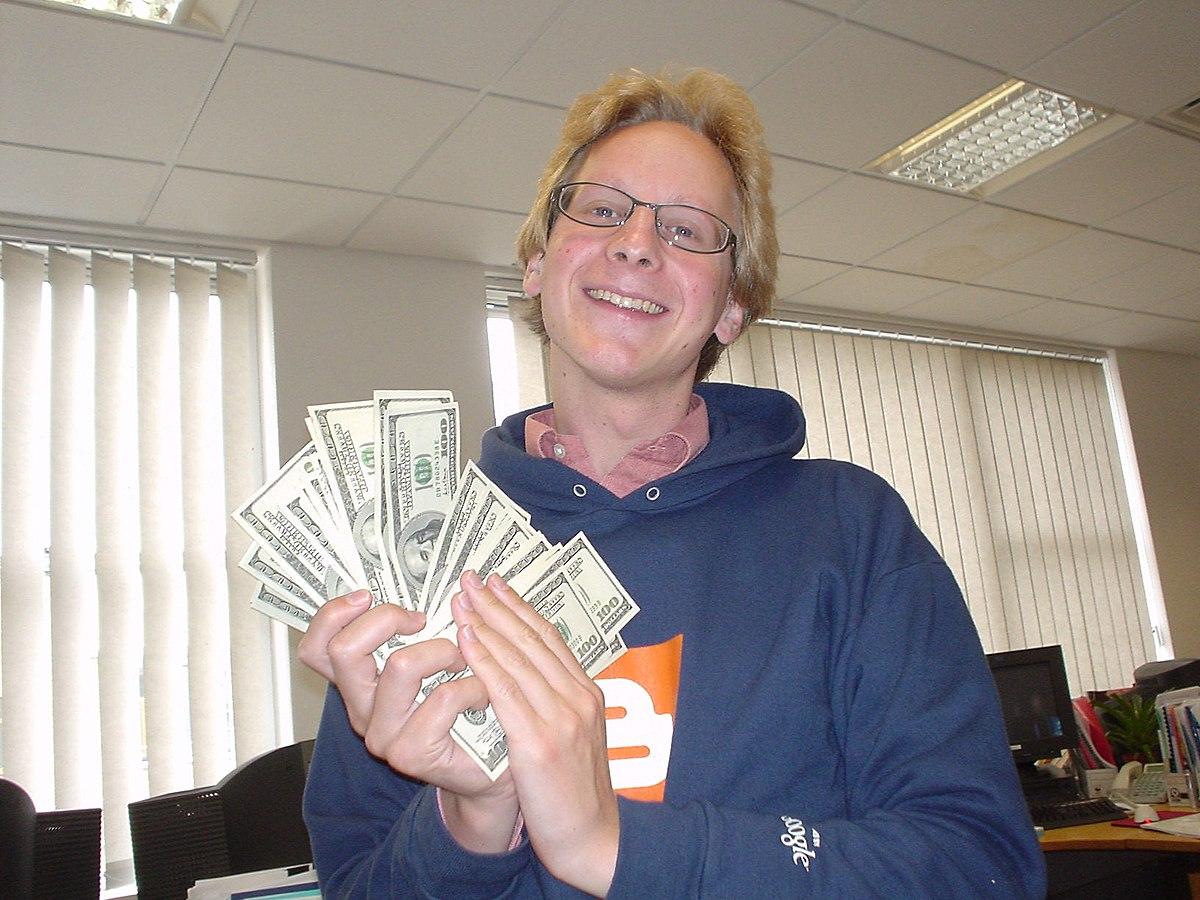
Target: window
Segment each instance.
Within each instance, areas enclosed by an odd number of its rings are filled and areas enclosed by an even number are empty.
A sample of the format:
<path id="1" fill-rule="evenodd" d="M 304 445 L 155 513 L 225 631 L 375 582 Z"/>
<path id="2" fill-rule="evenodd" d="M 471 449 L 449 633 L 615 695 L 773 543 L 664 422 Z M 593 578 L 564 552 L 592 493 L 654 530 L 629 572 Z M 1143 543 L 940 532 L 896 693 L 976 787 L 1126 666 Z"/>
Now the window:
<path id="1" fill-rule="evenodd" d="M 878 472 L 896 487 L 955 573 L 988 652 L 1063 643 L 1073 692 L 1127 686 L 1137 665 L 1155 659 L 1155 631 L 1165 638 L 1165 621 L 1151 620 L 1149 609 L 1162 609 L 1147 593 L 1125 482 L 1104 357 L 1079 353 L 1056 353 L 777 320 L 754 325 L 721 359 L 711 379 L 779 388 L 800 400 L 809 428 L 803 456 L 847 459 Z"/>
<path id="2" fill-rule="evenodd" d="M 130 857 L 127 803 L 150 795 L 213 783 L 243 760 L 292 738 L 276 706 L 272 623 L 250 609 L 251 581 L 237 567 L 244 543 L 228 512 L 263 480 L 263 432 L 259 401 L 257 309 L 251 260 L 212 262 L 171 256 L 10 244 L 0 246 L 3 363 L 0 369 L 0 499 L 0 695 L 3 699 L 2 772 L 28 789 L 39 809 L 102 806 L 106 861 Z"/>
<path id="3" fill-rule="evenodd" d="M 522 320 L 529 301 L 523 298 L 519 282 L 503 279 L 499 276 L 489 276 L 489 287 L 487 291 L 487 321 L 495 419 L 498 424 L 510 414 L 548 402 L 548 387 L 546 383 L 542 343 Z"/>

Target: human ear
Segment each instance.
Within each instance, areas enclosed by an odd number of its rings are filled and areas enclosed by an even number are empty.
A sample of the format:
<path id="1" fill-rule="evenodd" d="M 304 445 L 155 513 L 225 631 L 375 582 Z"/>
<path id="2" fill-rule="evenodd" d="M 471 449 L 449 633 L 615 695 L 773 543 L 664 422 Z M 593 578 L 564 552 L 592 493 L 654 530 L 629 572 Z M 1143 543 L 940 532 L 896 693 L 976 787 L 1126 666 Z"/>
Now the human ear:
<path id="1" fill-rule="evenodd" d="M 745 319 L 746 311 L 744 306 L 734 300 L 731 292 L 721 316 L 714 329 L 714 333 L 722 344 L 729 345 L 740 335 Z"/>
<path id="2" fill-rule="evenodd" d="M 540 295 L 542 265 L 545 255 L 544 251 L 540 251 L 529 259 L 526 264 L 523 280 L 523 290 L 526 296 L 533 297 Z"/>

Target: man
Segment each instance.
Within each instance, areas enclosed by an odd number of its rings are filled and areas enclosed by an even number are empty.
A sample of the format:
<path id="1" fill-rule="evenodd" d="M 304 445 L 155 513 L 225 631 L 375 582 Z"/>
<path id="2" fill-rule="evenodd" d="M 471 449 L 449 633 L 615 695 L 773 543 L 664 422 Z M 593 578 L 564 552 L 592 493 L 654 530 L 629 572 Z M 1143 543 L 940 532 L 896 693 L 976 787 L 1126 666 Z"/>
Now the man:
<path id="1" fill-rule="evenodd" d="M 500 580 L 464 573 L 453 605 L 459 641 L 425 641 L 395 653 L 377 677 L 371 652 L 393 633 L 416 634 L 423 617 L 352 594 L 323 606 L 301 644 L 301 657 L 333 682 L 310 773 L 305 810 L 325 896 L 551 897 L 1038 896 L 1045 892 L 1041 855 L 1021 799 L 984 656 L 954 579 L 891 488 L 849 463 L 794 460 L 804 441 L 804 420 L 795 402 L 776 391 L 697 383 L 727 344 L 770 304 L 777 252 L 769 197 L 770 164 L 757 117 L 745 93 L 720 75 L 693 71 L 679 79 L 623 74 L 573 105 L 518 245 L 540 332 L 548 343 L 553 406 L 512 417 L 485 437 L 480 466 L 552 541 L 584 531 L 643 610 L 622 632 L 631 651 L 592 682 L 554 631 Z M 448 735 L 456 715 L 490 703 L 507 734 L 510 769 L 493 784 Z M 466 665 L 474 672 L 413 702 L 422 677 Z"/>

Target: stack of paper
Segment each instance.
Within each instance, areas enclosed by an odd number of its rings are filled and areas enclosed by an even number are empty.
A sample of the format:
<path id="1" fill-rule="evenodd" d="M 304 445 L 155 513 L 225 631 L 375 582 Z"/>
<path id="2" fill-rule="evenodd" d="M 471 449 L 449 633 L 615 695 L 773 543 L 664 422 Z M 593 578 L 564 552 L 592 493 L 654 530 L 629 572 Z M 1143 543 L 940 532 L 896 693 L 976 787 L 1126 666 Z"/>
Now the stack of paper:
<path id="1" fill-rule="evenodd" d="M 1200 813 L 1188 815 L 1161 819 L 1157 821 L 1144 823 L 1139 826 L 1144 829 L 1156 831 L 1174 835 L 1196 838 L 1200 838 Z"/>
<path id="2" fill-rule="evenodd" d="M 321 896 L 311 865 L 302 865 L 199 880 L 187 893 L 188 900 L 277 900 L 300 900 L 304 898 L 317 898 Z"/>

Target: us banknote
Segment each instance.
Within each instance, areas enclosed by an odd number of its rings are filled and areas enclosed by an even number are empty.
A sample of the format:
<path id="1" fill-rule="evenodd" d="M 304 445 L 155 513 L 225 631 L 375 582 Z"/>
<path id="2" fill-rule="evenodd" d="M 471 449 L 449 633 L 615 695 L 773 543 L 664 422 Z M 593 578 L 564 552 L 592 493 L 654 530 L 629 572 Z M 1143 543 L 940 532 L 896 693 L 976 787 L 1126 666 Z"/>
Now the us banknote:
<path id="1" fill-rule="evenodd" d="M 400 392 L 375 392 L 380 499 L 377 503 L 378 540 L 384 549 L 383 563 L 391 575 L 402 605 L 416 609 L 436 542 L 457 487 L 459 467 L 459 408 L 448 393 Z"/>

